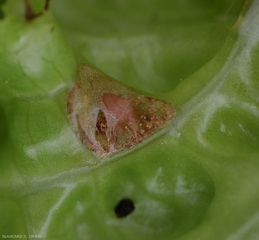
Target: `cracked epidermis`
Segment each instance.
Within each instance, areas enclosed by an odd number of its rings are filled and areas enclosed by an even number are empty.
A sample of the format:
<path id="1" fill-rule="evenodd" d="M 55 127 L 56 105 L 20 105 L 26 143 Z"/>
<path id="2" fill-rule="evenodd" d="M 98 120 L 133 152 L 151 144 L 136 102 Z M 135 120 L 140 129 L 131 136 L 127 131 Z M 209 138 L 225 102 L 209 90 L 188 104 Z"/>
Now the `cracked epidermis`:
<path id="1" fill-rule="evenodd" d="M 171 121 L 174 115 L 174 110 L 170 104 L 158 99 L 152 98 L 139 93 L 106 76 L 97 70 L 83 63 L 80 69 L 79 77 L 77 82 L 73 89 L 69 92 L 67 105 L 69 118 L 74 129 L 81 141 L 90 149 L 99 156 L 105 156 L 112 153 L 129 149 L 145 139 L 155 131 L 164 126 Z M 97 116 L 93 113 L 98 109 Z"/>

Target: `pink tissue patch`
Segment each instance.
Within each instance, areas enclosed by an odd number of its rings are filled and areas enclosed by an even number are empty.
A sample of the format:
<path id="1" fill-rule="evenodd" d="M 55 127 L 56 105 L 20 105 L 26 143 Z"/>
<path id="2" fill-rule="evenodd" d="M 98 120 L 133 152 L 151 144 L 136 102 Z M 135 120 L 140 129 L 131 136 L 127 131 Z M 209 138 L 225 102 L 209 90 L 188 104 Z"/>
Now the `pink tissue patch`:
<path id="1" fill-rule="evenodd" d="M 67 101 L 67 109 L 70 122 L 76 133 L 83 143 L 90 149 L 99 156 L 103 157 L 113 153 L 129 149 L 145 139 L 158 129 L 163 127 L 171 121 L 174 116 L 174 110 L 171 104 L 166 102 L 137 93 L 131 89 L 111 79 L 99 71 L 85 64 L 81 64 L 79 76 L 76 84 L 68 94 Z"/>

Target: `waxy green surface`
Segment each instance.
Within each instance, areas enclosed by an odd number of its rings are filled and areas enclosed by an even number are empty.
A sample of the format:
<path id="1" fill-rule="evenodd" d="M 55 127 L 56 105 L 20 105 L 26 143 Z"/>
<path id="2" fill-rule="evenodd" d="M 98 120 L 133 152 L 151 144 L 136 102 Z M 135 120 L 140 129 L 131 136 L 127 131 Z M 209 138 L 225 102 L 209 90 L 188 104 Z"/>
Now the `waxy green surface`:
<path id="1" fill-rule="evenodd" d="M 51 239 L 159 239 L 203 240 L 212 239 L 245 240 L 259 238 L 259 88 L 259 30 L 259 0 L 247 1 L 240 16 L 243 1 L 205 1 L 199 0 L 177 1 L 115 1 L 108 3 L 104 1 L 51 1 L 50 10 L 30 22 L 25 21 L 23 0 L 8 0 L 3 9 L 4 17 L 0 22 L 0 225 L 0 236 L 8 235 L 35 234 Z M 82 61 L 90 63 L 112 77 L 141 91 L 147 91 L 171 103 L 179 112 L 171 124 L 131 150 L 102 159 L 97 158 L 81 144 L 70 125 L 66 114 L 66 95 L 76 81 L 78 65 Z M 135 211 L 123 219 L 115 217 L 114 208 L 122 198 L 132 199 L 135 205 Z M 33 7 L 38 13 L 44 5 L 44 1 L 35 1 Z"/>

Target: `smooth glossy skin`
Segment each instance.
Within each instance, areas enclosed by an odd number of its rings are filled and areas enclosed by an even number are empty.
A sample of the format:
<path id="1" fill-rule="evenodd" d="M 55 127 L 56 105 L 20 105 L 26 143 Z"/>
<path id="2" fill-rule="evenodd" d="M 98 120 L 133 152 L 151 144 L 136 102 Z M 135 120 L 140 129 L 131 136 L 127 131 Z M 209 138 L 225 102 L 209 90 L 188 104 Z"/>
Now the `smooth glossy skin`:
<path id="1" fill-rule="evenodd" d="M 51 7 L 57 22 L 49 11 L 29 23 L 23 20 L 23 1 L 9 0 L 5 6 L 5 17 L 0 23 L 0 49 L 0 217 L 0 235 L 36 234 L 49 239 L 146 239 L 216 240 L 220 239 L 237 240 L 257 239 L 259 220 L 259 175 L 259 82 L 258 78 L 259 50 L 258 24 L 259 20 L 259 0 L 247 1 L 240 18 L 227 37 L 228 29 L 235 21 L 240 11 L 242 2 L 231 5 L 233 1 L 186 1 L 184 6 L 178 1 L 133 1 L 113 2 L 107 5 L 107 1 L 86 4 L 82 1 L 53 1 Z M 144 141 L 137 147 L 109 158 L 101 159 L 96 157 L 82 145 L 70 126 L 66 111 L 66 95 L 75 82 L 78 68 L 75 58 L 79 62 L 88 60 L 95 66 L 118 80 L 141 90 L 147 90 L 174 105 L 179 111 L 172 124 Z M 125 218 L 118 218 L 114 210 L 121 199 L 130 199 L 134 202 L 135 210 Z"/>

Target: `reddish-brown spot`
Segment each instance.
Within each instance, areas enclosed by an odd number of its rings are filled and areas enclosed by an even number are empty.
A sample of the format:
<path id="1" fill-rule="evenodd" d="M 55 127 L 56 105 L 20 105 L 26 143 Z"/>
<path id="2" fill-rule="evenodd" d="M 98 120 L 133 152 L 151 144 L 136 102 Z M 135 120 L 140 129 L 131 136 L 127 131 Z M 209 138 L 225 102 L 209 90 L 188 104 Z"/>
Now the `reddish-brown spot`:
<path id="1" fill-rule="evenodd" d="M 127 98 L 122 98 L 110 93 L 105 93 L 102 98 L 102 102 L 108 114 L 110 114 L 115 118 L 119 120 L 125 120 L 130 118 L 131 119 L 133 118 L 133 114 L 132 109 L 130 104 L 130 100 L 126 99 Z"/>
<path id="2" fill-rule="evenodd" d="M 32 8 L 28 0 L 24 0 L 25 8 L 25 18 L 27 21 L 31 21 L 40 16 L 43 14 L 43 11 L 39 13 L 35 14 L 37 13 L 34 13 Z M 49 4 L 50 0 L 46 0 L 45 4 L 44 11 L 47 11 L 49 8 Z"/>

